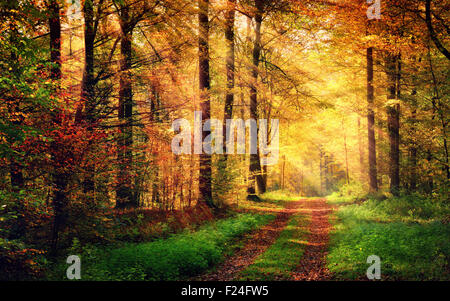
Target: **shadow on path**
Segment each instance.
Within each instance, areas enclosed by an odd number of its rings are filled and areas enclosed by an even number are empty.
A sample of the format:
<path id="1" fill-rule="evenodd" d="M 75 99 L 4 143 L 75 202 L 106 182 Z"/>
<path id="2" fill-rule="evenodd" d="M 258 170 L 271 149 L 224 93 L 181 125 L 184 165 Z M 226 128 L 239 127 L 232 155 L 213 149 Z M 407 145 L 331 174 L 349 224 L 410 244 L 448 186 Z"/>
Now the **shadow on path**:
<path id="1" fill-rule="evenodd" d="M 327 204 L 326 199 L 316 199 L 312 200 L 302 200 L 301 208 L 300 212 L 310 216 L 309 233 L 306 239 L 307 242 L 304 253 L 297 269 L 292 275 L 292 280 L 308 281 L 331 280 L 331 276 L 330 273 L 326 267 L 326 257 L 328 248 L 329 236 L 329 232 L 332 226 L 329 222 L 329 215 L 333 210 L 331 206 Z"/>

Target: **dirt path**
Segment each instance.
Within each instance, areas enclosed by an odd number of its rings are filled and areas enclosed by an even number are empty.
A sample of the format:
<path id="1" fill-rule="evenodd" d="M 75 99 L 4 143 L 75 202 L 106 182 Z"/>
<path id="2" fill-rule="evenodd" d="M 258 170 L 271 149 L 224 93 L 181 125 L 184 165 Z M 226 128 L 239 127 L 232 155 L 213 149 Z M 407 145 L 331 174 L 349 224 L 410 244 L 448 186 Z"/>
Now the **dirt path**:
<path id="1" fill-rule="evenodd" d="M 292 275 L 292 280 L 304 280 L 309 281 L 326 280 L 330 280 L 331 276 L 326 266 L 326 261 L 327 249 L 329 238 L 329 232 L 331 228 L 328 218 L 333 209 L 327 203 L 325 199 L 317 199 L 313 200 L 302 200 L 302 207 L 301 212 L 310 216 L 311 220 L 309 227 L 309 233 L 307 239 L 306 237 L 307 244 L 299 265 L 297 269 Z"/>
<path id="2" fill-rule="evenodd" d="M 273 244 L 278 237 L 280 233 L 286 226 L 291 215 L 299 211 L 296 208 L 300 207 L 300 202 L 289 202 L 286 207 L 278 213 L 274 221 L 261 228 L 251 236 L 246 245 L 231 257 L 227 259 L 221 264 L 217 268 L 216 270 L 208 274 L 197 277 L 193 280 L 210 281 L 230 281 L 234 279 L 239 272 L 254 262 L 255 259 L 266 250 L 269 246 Z"/>

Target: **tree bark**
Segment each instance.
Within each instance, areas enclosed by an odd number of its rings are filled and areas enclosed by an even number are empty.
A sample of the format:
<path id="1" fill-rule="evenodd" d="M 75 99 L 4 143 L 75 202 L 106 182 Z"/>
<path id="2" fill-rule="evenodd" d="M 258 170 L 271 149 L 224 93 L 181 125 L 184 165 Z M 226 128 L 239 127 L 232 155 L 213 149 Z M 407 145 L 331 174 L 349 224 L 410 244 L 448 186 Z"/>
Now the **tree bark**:
<path id="1" fill-rule="evenodd" d="M 263 9 L 263 0 L 255 0 L 256 11 L 255 16 L 255 36 L 253 52 L 253 60 L 252 81 L 250 87 L 250 118 L 258 121 L 258 91 L 257 87 L 258 69 L 261 52 L 261 28 Z M 254 187 L 255 181 L 258 188 L 258 193 L 264 193 L 266 189 L 262 173 L 263 173 L 260 162 L 260 151 L 258 146 L 256 154 L 250 154 L 249 178 L 248 195 L 252 195 L 256 194 L 255 185 Z M 257 137 L 259 131 L 257 129 Z"/>
<path id="2" fill-rule="evenodd" d="M 84 22 L 84 35 L 85 57 L 85 64 L 82 87 L 82 97 L 85 101 L 86 104 L 85 109 L 85 116 L 88 122 L 91 122 L 94 117 L 93 109 L 94 109 L 94 50 L 95 33 L 94 28 L 94 13 L 93 0 L 85 0 L 83 8 Z"/>
<path id="3" fill-rule="evenodd" d="M 373 107 L 374 105 L 374 97 L 373 74 L 373 48 L 370 46 L 367 50 L 367 93 L 368 111 L 367 115 L 368 125 L 368 150 L 369 172 L 369 187 L 371 192 L 374 192 L 378 190 L 377 175 L 376 149 L 375 130 L 374 131 L 375 124 L 375 115 Z"/>
<path id="4" fill-rule="evenodd" d="M 133 135 L 133 97 L 131 72 L 132 64 L 132 37 L 133 29 L 128 6 L 124 6 L 121 10 L 120 15 L 120 25 L 122 33 L 121 42 L 120 80 L 118 117 L 120 125 L 119 126 L 120 130 L 118 142 L 118 185 L 116 191 L 116 208 L 138 207 L 137 201 L 134 196 L 132 187 L 133 153 L 132 155 Z"/>
<path id="5" fill-rule="evenodd" d="M 349 171 L 348 154 L 347 141 L 347 137 L 344 126 L 344 120 L 342 120 L 342 128 L 344 136 L 344 147 L 345 155 L 346 173 L 346 183 L 349 184 L 350 184 Z"/>
<path id="6" fill-rule="evenodd" d="M 398 56 L 389 54 L 386 61 L 386 68 L 388 80 L 388 102 L 395 102 L 393 103 L 389 103 L 387 108 L 388 124 L 388 128 L 390 148 L 389 158 L 390 166 L 389 174 L 390 178 L 390 190 L 393 195 L 398 195 L 400 183 L 399 170 L 399 128 L 400 106 L 398 102 L 399 90 L 400 92 L 398 77 L 399 77 L 398 62 Z"/>
<path id="7" fill-rule="evenodd" d="M 235 74 L 235 36 L 234 29 L 236 0 L 227 0 L 227 9 L 225 13 L 225 28 L 226 50 L 226 75 L 227 79 L 225 104 L 224 109 L 223 132 L 223 151 L 224 155 L 220 158 L 219 168 L 223 169 L 225 174 L 227 171 L 227 161 L 228 157 L 226 143 L 227 145 L 227 137 L 230 137 L 230 133 L 227 132 L 227 119 L 232 119 L 234 98 Z"/>
<path id="8" fill-rule="evenodd" d="M 209 19 L 208 15 L 209 7 L 209 0 L 199 0 L 198 5 L 199 11 L 198 15 L 199 25 L 199 36 L 198 40 L 199 44 L 199 79 L 200 101 L 200 107 L 202 114 L 202 120 L 206 120 L 210 119 L 210 90 L 209 43 Z M 202 151 L 200 155 L 199 191 L 199 202 L 205 202 L 209 207 L 214 207 L 212 196 L 212 189 L 211 185 L 212 179 L 212 160 L 211 155 L 207 154 Z M 202 131 L 202 142 L 210 134 L 206 131 Z"/>
<path id="9" fill-rule="evenodd" d="M 61 167 L 61 160 L 54 153 L 52 156 L 52 165 L 54 169 L 52 175 L 54 190 L 53 199 L 54 219 L 51 244 L 51 254 L 56 255 L 57 251 L 58 239 L 59 233 L 64 222 L 64 216 L 67 203 L 66 190 L 67 188 L 69 175 Z M 56 82 L 57 94 L 59 91 L 59 82 L 62 76 L 61 69 L 61 32 L 60 7 L 57 0 L 52 0 L 49 4 L 49 19 L 50 41 L 50 59 L 52 64 L 51 71 L 51 79 Z M 54 151 L 62 149 L 57 140 L 55 139 L 51 146 Z M 61 120 L 59 115 L 59 111 L 55 111 L 55 124 L 61 124 Z"/>
<path id="10" fill-rule="evenodd" d="M 83 5 L 84 25 L 85 62 L 84 72 L 82 86 L 82 92 L 81 96 L 85 104 L 85 116 L 83 116 L 82 112 L 77 112 L 78 117 L 76 121 L 78 123 L 82 121 L 80 119 L 84 117 L 88 127 L 88 131 L 92 131 L 95 116 L 94 112 L 95 106 L 95 94 L 94 87 L 95 89 L 94 68 L 94 44 L 95 40 L 94 21 L 94 11 L 93 0 L 85 0 Z M 83 184 L 84 191 L 85 193 L 93 191 L 95 186 L 94 179 L 94 175 L 95 171 L 91 170 L 87 170 Z"/>
<path id="11" fill-rule="evenodd" d="M 358 130 L 358 145 L 359 157 L 360 177 L 361 182 L 364 181 L 365 177 L 364 159 L 364 155 L 363 144 L 361 133 L 361 119 L 359 116 L 357 120 Z"/>
<path id="12" fill-rule="evenodd" d="M 234 93 L 233 89 L 235 85 L 235 39 L 234 29 L 235 17 L 235 12 L 236 0 L 228 0 L 227 5 L 227 10 L 225 14 L 225 35 L 227 48 L 226 61 L 227 88 L 225 103 L 224 114 L 224 126 L 226 129 L 226 120 L 232 118 L 233 111 Z M 227 135 L 224 135 L 224 150 L 226 150 L 226 139 Z M 224 130 L 223 133 L 227 133 Z"/>
<path id="13" fill-rule="evenodd" d="M 319 153 L 320 157 L 319 161 L 320 177 L 320 192 L 321 196 L 324 196 L 326 191 L 326 183 L 325 176 L 326 178 L 325 164 L 325 160 L 324 153 L 320 148 Z"/>

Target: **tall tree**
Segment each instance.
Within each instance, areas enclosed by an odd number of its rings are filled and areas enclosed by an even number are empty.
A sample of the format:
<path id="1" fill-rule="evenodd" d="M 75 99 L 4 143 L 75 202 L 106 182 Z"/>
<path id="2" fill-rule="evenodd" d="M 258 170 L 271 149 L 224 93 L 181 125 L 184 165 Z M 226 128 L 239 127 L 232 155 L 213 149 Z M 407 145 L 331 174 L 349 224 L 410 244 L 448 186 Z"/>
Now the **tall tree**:
<path id="1" fill-rule="evenodd" d="M 361 119 L 358 115 L 357 121 L 358 133 L 358 145 L 359 159 L 360 177 L 359 177 L 361 181 L 364 181 L 366 177 L 365 177 L 364 158 L 363 142 L 362 139 L 363 138 L 361 134 Z"/>
<path id="2" fill-rule="evenodd" d="M 236 0 L 227 0 L 227 6 L 225 14 L 225 36 L 227 49 L 226 56 L 226 74 L 227 78 L 226 95 L 224 113 L 224 126 L 226 129 L 226 120 L 232 118 L 233 113 L 234 91 L 233 91 L 235 84 L 235 34 L 234 30 L 235 22 L 235 18 Z M 226 143 L 225 143 L 227 135 L 224 135 L 224 148 L 226 148 Z"/>
<path id="3" fill-rule="evenodd" d="M 69 179 L 69 175 L 65 168 L 61 166 L 63 163 L 61 159 L 53 153 L 52 158 L 53 174 L 52 174 L 54 190 L 53 200 L 54 220 L 51 246 L 53 255 L 57 252 L 58 237 L 60 229 L 64 221 L 64 218 L 67 200 L 66 191 Z M 58 95 L 60 86 L 59 82 L 62 76 L 61 69 L 61 10 L 59 0 L 51 0 L 48 7 L 49 13 L 50 52 L 50 60 L 52 64 L 51 69 L 51 78 L 55 83 L 56 91 L 54 92 Z M 56 138 L 52 143 L 51 147 L 53 152 L 54 152 L 63 147 L 59 143 L 59 142 Z M 56 125 L 61 124 L 61 113 L 57 110 L 54 117 Z"/>
<path id="4" fill-rule="evenodd" d="M 400 116 L 400 106 L 398 97 L 400 92 L 399 79 L 400 67 L 399 55 L 392 54 L 388 54 L 386 60 L 386 69 L 388 84 L 387 90 L 388 94 L 387 98 L 388 100 L 387 108 L 388 124 L 388 128 L 390 148 L 389 156 L 390 160 L 390 170 L 389 174 L 390 178 L 390 192 L 397 196 L 400 184 L 399 163 L 399 146 L 400 142 L 399 138 Z"/>
<path id="5" fill-rule="evenodd" d="M 202 113 L 202 120 L 210 119 L 210 69 L 209 46 L 209 0 L 198 0 L 198 19 L 199 25 L 198 48 L 199 72 L 200 109 Z M 203 202 L 212 207 L 214 206 L 212 199 L 212 189 L 211 185 L 212 175 L 212 160 L 211 155 L 207 154 L 202 151 L 200 155 L 199 186 L 199 201 Z M 202 131 L 202 142 L 210 134 L 206 131 Z"/>
<path id="6" fill-rule="evenodd" d="M 93 0 L 85 0 L 83 5 L 84 25 L 84 42 L 85 64 L 82 85 L 82 97 L 86 104 L 85 107 L 85 116 L 88 122 L 91 123 L 94 117 L 93 115 L 94 103 L 95 99 L 94 90 L 95 81 L 94 74 L 94 46 L 96 31 L 95 33 L 94 16 L 94 5 Z"/>
<path id="7" fill-rule="evenodd" d="M 373 67 L 373 48 L 369 47 L 366 51 L 367 51 L 366 57 L 367 69 L 367 95 L 368 111 L 367 115 L 368 125 L 368 140 L 369 180 L 369 186 L 371 191 L 378 191 L 377 174 L 376 149 L 375 130 L 375 115 L 373 107 L 374 107 L 374 91 L 373 80 L 374 76 Z"/>
<path id="8" fill-rule="evenodd" d="M 132 46 L 133 30 L 136 23 L 133 19 L 130 12 L 131 8 L 129 3 L 124 3 L 117 8 L 119 15 L 119 21 L 121 32 L 121 42 L 120 51 L 121 55 L 120 66 L 120 78 L 118 115 L 120 131 L 118 141 L 118 175 L 116 193 L 116 208 L 137 207 L 136 200 L 133 194 L 132 184 L 133 156 L 132 148 L 133 144 L 133 101 L 132 78 Z"/>
<path id="9" fill-rule="evenodd" d="M 96 33 L 95 31 L 94 16 L 94 9 L 93 0 L 85 0 L 83 5 L 84 25 L 84 40 L 85 62 L 84 72 L 83 76 L 81 97 L 85 104 L 85 114 L 84 118 L 89 130 L 92 131 L 92 128 L 94 120 L 95 96 L 94 57 L 94 45 Z M 84 192 L 94 191 L 94 171 L 90 170 L 85 174 L 84 187 Z M 82 114 L 81 112 L 77 112 L 76 123 L 81 122 Z"/>
<path id="10" fill-rule="evenodd" d="M 262 49 L 261 44 L 261 28 L 264 9 L 264 0 L 255 0 L 255 7 L 256 9 L 254 18 L 255 20 L 255 26 L 254 33 L 255 33 L 252 59 L 253 57 L 253 63 L 251 75 L 252 77 L 250 87 L 250 117 L 255 120 L 258 120 L 258 90 L 257 86 L 258 74 L 259 74 L 258 69 Z M 260 151 L 258 146 L 257 148 L 256 154 L 250 154 L 249 177 L 249 184 L 247 192 L 249 196 L 256 194 L 255 185 L 255 181 L 256 179 L 256 184 L 260 193 L 264 193 L 266 189 L 260 162 Z"/>

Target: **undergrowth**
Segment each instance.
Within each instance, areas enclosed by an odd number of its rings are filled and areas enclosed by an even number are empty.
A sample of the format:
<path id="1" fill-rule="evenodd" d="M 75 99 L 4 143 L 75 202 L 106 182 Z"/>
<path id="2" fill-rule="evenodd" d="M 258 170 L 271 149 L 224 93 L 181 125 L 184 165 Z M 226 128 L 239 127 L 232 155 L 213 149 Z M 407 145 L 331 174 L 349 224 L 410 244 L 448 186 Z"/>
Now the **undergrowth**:
<path id="1" fill-rule="evenodd" d="M 448 217 L 450 213 L 448 202 L 441 202 L 416 195 L 411 195 L 384 199 L 369 198 L 364 201 L 340 207 L 334 218 L 334 229 L 331 235 L 330 249 L 328 256 L 328 267 L 337 279 L 366 279 L 366 271 L 369 266 L 366 262 L 368 256 L 373 255 L 379 256 L 381 260 L 381 271 L 382 279 L 389 280 L 450 280 L 449 268 L 450 244 L 450 227 L 448 223 Z"/>
<path id="2" fill-rule="evenodd" d="M 123 247 L 111 250 L 98 248 L 93 246 L 83 248 L 81 255 L 82 265 L 82 280 L 177 280 L 196 275 L 206 270 L 213 265 L 221 261 L 233 240 L 243 234 L 259 227 L 273 219 L 274 215 L 266 214 L 250 214 L 240 214 L 235 217 L 219 221 L 201 227 L 195 232 L 189 230 L 173 235 L 166 239 L 160 239 L 152 242 L 136 244 L 132 243 L 125 243 Z M 58 279 L 62 280 L 66 277 L 63 269 L 68 265 L 61 265 L 57 270 Z"/>

